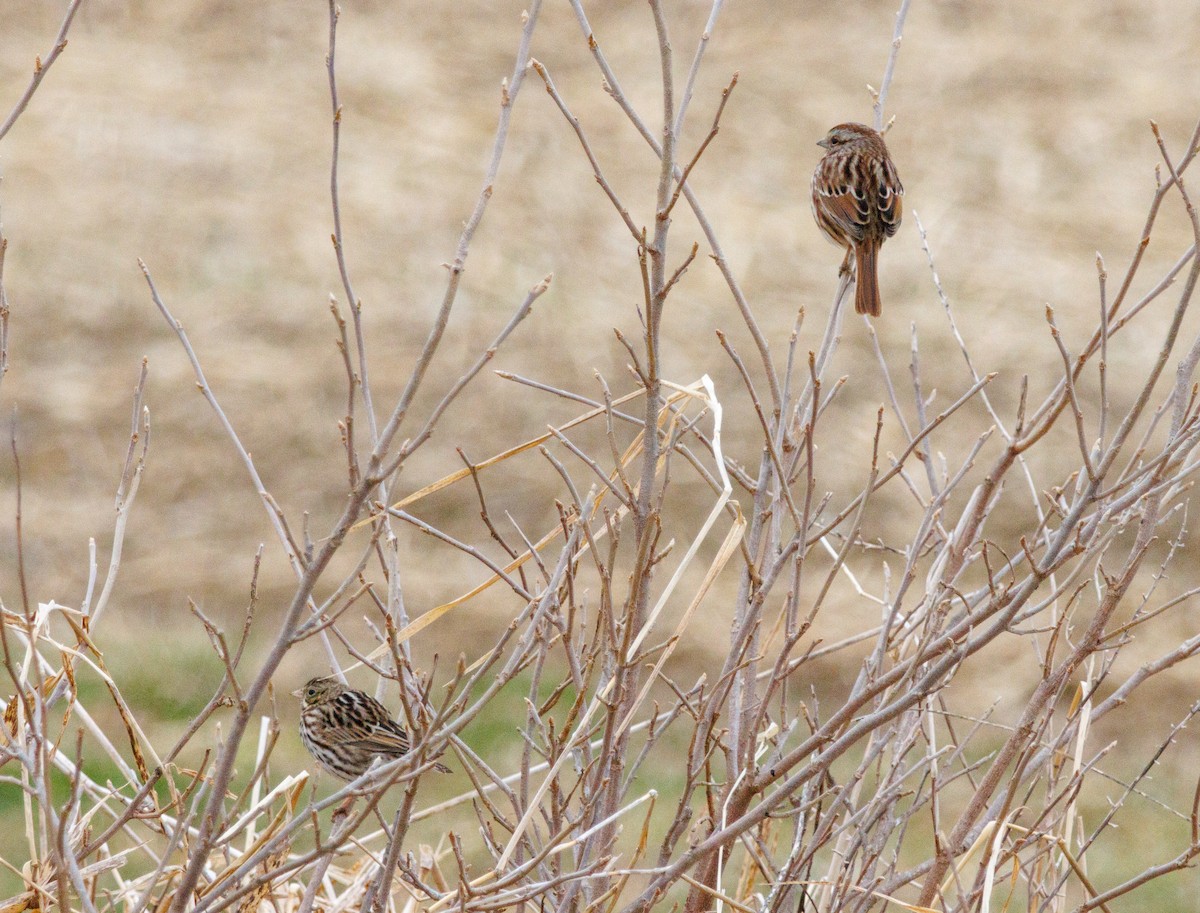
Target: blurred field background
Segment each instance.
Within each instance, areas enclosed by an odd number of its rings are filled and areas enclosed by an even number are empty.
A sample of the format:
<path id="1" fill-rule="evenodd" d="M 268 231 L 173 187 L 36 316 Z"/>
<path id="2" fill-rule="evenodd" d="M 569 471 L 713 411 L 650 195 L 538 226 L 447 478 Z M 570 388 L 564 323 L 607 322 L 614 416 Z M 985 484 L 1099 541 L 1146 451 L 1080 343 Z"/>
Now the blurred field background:
<path id="1" fill-rule="evenodd" d="M 291 595 L 292 577 L 247 477 L 194 383 L 182 350 L 152 305 L 136 261 L 144 258 L 277 502 L 320 535 L 341 506 L 347 480 L 336 424 L 344 412 L 345 381 L 327 297 L 343 298 L 329 239 L 329 101 L 324 64 L 328 25 L 324 4 L 103 0 L 83 5 L 65 52 L 0 150 L 0 217 L 10 242 L 4 278 L 11 306 L 9 372 L 0 391 L 5 420 L 14 413 L 23 473 L 25 561 L 31 599 L 78 605 L 87 582 L 87 538 L 96 537 L 103 566 L 111 539 L 112 499 L 128 440 L 131 390 L 145 355 L 153 439 L 113 604 L 97 638 L 128 697 L 170 734 L 219 681 L 220 671 L 186 606 L 189 598 L 236 630 L 246 603 L 255 548 L 265 541 L 259 626 Z M 936 412 L 971 383 L 938 300 L 912 212 L 922 217 L 939 273 L 980 372 L 1000 371 L 993 396 L 1012 413 L 1022 372 L 1036 403 L 1061 369 L 1043 317 L 1049 303 L 1074 350 L 1097 320 L 1096 251 L 1120 274 L 1139 240 L 1159 158 L 1148 119 L 1178 148 L 1199 116 L 1200 6 L 1163 0 L 973 3 L 914 0 L 888 104 L 890 147 L 906 188 L 906 224 L 882 252 L 880 345 L 910 416 L 910 327 L 918 333 L 926 393 L 937 387 Z M 349 265 L 366 314 L 376 401 L 389 408 L 427 331 L 461 225 L 478 194 L 504 76 L 512 69 L 522 3 L 473 0 L 439 4 L 358 0 L 344 4 L 338 62 L 343 113 L 342 201 Z M 706 133 L 723 84 L 740 72 L 718 136 L 691 177 L 775 353 L 783 353 L 799 307 L 807 311 L 800 351 L 817 346 L 841 259 L 812 225 L 807 186 L 824 130 L 841 120 L 871 120 L 866 83 L 880 83 L 897 2 L 834 3 L 730 2 L 714 33 L 683 138 L 685 158 Z M 520 97 L 495 194 L 474 244 L 438 372 L 449 382 L 478 354 L 535 282 L 553 271 L 554 285 L 493 366 L 595 396 L 595 370 L 619 393 L 632 388 L 612 327 L 636 339 L 641 282 L 626 232 L 603 199 L 572 132 L 535 78 Z M 549 2 L 534 38 L 533 55 L 546 65 L 638 222 L 653 220 L 654 158 L 606 93 L 569 7 Z M 396 489 L 409 493 L 460 467 L 456 445 L 478 461 L 577 413 L 580 407 L 489 377 L 463 397 Z M 748 336 L 704 245 L 665 314 L 665 376 L 684 383 L 707 371 L 728 403 L 746 402 L 736 372 L 714 337 L 720 328 L 748 355 Z M 861 486 L 884 384 L 865 324 L 848 318 L 833 375 L 845 375 L 843 449 L 822 454 L 820 484 L 834 491 Z M 652 119 L 658 104 L 658 61 L 646 4 L 616 0 L 589 5 L 594 31 L 633 104 Z M 8 112 L 57 30 L 64 3 L 6 0 L 0 16 L 0 113 Z M 485 576 L 482 567 L 406 530 L 405 600 L 412 615 L 466 591 Z M 492 510 L 544 529 L 557 483 L 533 457 L 497 472 L 488 491 Z M 419 657 L 454 656 L 504 626 L 511 605 L 501 599 L 446 616 L 414 644 Z M 0 459 L 0 599 L 17 606 L 12 459 Z M 480 536 L 474 492 L 463 486 L 421 504 L 420 514 L 467 538 Z M 1144 275 L 1158 277 L 1191 237 L 1177 200 L 1165 205 Z M 1194 668 L 1155 686 L 1163 718 L 1135 721 L 1159 738 L 1195 699 Z M 711 4 L 685 0 L 669 5 L 680 81 Z M 1161 341 L 1125 337 L 1110 361 L 1114 403 L 1121 404 L 1121 372 L 1139 369 Z M 749 466 L 758 461 L 752 411 L 729 408 L 726 447 Z M 937 435 L 935 447 L 960 458 L 989 422 L 981 410 Z M 821 635 L 833 637 L 875 613 L 847 588 Z M 979 694 L 1021 694 L 1021 678 L 1011 668 L 975 670 Z M 277 689 L 290 692 L 322 659 L 314 644 L 285 663 Z M 900 502 L 881 501 L 867 537 L 905 536 Z M 296 709 L 282 698 L 283 756 L 307 763 L 292 730 Z M 680 206 L 673 235 L 677 260 L 702 233 Z M 502 753 L 511 730 L 496 719 L 467 740 Z M 1194 768 L 1200 756 L 1192 739 L 1163 761 L 1165 772 Z M 717 591 L 708 623 L 719 651 L 728 623 Z M 0 831 L 20 807 L 11 787 L 0 784 Z M 1173 589 L 1200 583 L 1191 558 L 1173 568 Z M 1196 631 L 1197 608 L 1187 604 L 1173 615 L 1180 635 Z M 683 662 L 704 669 L 707 637 L 684 646 Z M 853 565 L 868 580 L 878 579 L 881 556 L 865 552 Z M 1130 719 L 1108 722 L 1102 740 L 1121 737 Z M 1169 775 L 1154 798 L 1179 805 Z M 20 862 L 22 848 L 0 839 L 0 856 Z M 901 441 L 889 413 L 888 447 Z M 697 510 L 710 501 L 696 484 Z"/>

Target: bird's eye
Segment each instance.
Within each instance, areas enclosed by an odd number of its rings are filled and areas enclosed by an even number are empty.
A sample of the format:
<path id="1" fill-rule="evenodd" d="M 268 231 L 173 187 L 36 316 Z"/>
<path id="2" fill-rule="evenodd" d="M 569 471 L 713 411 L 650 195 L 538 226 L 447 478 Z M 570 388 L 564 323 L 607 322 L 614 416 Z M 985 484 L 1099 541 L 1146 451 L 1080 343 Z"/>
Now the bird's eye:
<path id="1" fill-rule="evenodd" d="M 315 698 L 317 694 L 316 688 L 308 688 L 306 691 L 306 697 L 311 698 Z"/>
<path id="2" fill-rule="evenodd" d="M 828 141 L 830 145 L 836 145 L 841 142 L 840 138 L 836 136 L 831 136 Z"/>

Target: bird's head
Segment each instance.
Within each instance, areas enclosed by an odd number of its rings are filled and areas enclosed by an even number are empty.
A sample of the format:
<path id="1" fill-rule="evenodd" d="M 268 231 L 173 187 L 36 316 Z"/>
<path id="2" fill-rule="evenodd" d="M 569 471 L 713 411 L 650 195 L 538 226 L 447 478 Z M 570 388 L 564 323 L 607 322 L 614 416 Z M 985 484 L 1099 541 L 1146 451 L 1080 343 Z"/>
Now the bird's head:
<path id="1" fill-rule="evenodd" d="M 344 686 L 333 677 L 321 677 L 311 679 L 301 688 L 291 693 L 295 696 L 301 698 L 304 706 L 312 706 L 337 697 L 341 693 L 345 690 Z"/>
<path id="2" fill-rule="evenodd" d="M 816 144 L 830 151 L 841 146 L 857 144 L 870 144 L 879 142 L 880 133 L 864 125 L 856 123 L 844 123 L 831 128 L 824 138 Z"/>

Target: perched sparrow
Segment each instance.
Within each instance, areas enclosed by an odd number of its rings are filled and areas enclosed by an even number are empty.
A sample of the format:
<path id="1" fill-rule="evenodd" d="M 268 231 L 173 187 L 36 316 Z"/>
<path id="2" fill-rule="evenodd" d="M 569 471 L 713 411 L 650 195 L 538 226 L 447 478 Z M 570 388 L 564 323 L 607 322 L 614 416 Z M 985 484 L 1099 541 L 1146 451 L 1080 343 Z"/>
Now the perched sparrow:
<path id="1" fill-rule="evenodd" d="M 292 693 L 303 701 L 300 720 L 300 734 L 304 745 L 323 769 L 346 781 L 352 780 L 364 773 L 377 756 L 386 761 L 403 756 L 410 747 L 407 731 L 392 719 L 385 707 L 366 693 L 342 685 L 333 677 L 311 679 L 303 688 Z M 436 763 L 435 769 L 447 772 L 451 769 Z"/>
<path id="2" fill-rule="evenodd" d="M 818 144 L 828 150 L 815 169 L 812 179 L 812 209 L 817 224 L 832 242 L 847 249 L 840 273 L 848 272 L 852 253 L 855 259 L 856 285 L 855 305 L 857 312 L 878 316 L 881 311 L 877 274 L 877 255 L 882 242 L 896 233 L 901 221 L 903 188 L 880 133 L 862 124 L 844 123 L 832 128 Z"/>

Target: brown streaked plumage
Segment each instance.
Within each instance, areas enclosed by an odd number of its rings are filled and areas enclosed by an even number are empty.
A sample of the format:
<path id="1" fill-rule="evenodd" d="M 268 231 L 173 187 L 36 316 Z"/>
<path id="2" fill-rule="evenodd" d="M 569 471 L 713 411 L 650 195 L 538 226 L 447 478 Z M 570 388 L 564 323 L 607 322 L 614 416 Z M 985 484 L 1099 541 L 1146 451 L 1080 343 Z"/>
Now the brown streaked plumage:
<path id="1" fill-rule="evenodd" d="M 846 250 L 840 273 L 850 270 L 850 257 L 854 256 L 856 285 L 855 307 L 857 312 L 878 316 L 881 310 L 877 273 L 877 254 L 882 243 L 896 232 L 901 222 L 903 188 L 880 133 L 862 124 L 844 123 L 833 127 L 818 145 L 828 150 L 812 174 L 812 209 L 817 224 L 829 239 Z"/>
<path id="2" fill-rule="evenodd" d="M 364 692 L 346 687 L 332 677 L 312 679 L 292 694 L 301 698 L 300 736 L 304 745 L 323 769 L 346 781 L 355 779 L 367 770 L 377 756 L 386 761 L 403 756 L 409 751 L 410 745 L 407 731 L 394 720 L 383 705 Z M 437 763 L 435 768 L 448 773 L 449 768 Z"/>

